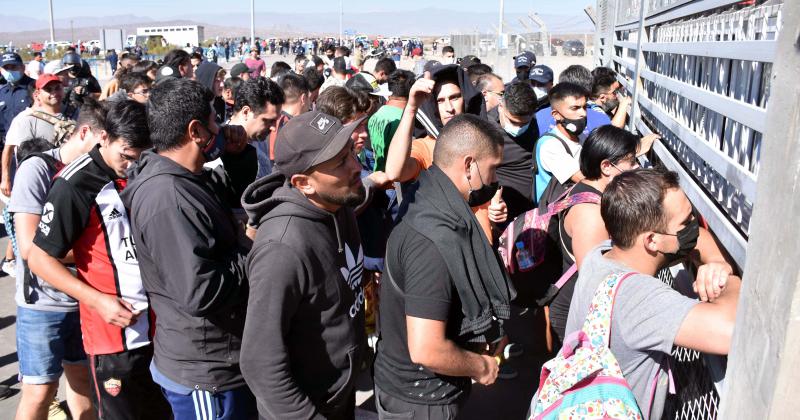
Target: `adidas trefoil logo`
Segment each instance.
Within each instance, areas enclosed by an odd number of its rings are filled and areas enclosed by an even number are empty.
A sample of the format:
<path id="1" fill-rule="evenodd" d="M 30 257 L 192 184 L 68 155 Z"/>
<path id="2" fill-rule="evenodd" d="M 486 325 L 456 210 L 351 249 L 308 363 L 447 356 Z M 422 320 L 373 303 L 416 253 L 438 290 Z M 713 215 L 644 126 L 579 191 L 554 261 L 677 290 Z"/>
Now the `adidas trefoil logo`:
<path id="1" fill-rule="evenodd" d="M 355 318 L 362 309 L 365 298 L 362 285 L 363 265 L 363 248 L 359 246 L 357 255 L 353 255 L 349 246 L 345 243 L 345 257 L 347 266 L 339 269 L 346 283 L 354 294 L 354 301 L 349 309 L 348 313 L 351 318 Z"/>

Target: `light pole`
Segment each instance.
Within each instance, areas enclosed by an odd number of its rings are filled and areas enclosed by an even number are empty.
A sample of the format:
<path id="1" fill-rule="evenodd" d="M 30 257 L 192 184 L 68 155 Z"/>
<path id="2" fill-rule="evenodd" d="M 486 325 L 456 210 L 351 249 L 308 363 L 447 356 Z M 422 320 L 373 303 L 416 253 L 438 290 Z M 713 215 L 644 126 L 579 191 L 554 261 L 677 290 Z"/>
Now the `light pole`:
<path id="1" fill-rule="evenodd" d="M 499 55 L 502 48 L 502 35 L 503 31 L 504 11 L 504 0 L 500 0 L 499 7 L 499 17 L 498 30 L 497 47 L 497 51 Z"/>
<path id="2" fill-rule="evenodd" d="M 339 27 L 339 46 L 343 45 L 343 0 L 340 0 L 340 6 Z"/>
<path id="3" fill-rule="evenodd" d="M 75 44 L 74 31 L 73 21 L 71 18 L 70 22 L 71 40 L 70 42 L 74 45 Z"/>
<path id="4" fill-rule="evenodd" d="M 251 14 L 250 31 L 250 41 L 251 47 L 255 41 L 255 37 L 254 32 L 255 34 L 254 13 L 254 0 L 251 0 L 250 3 Z"/>
<path id="5" fill-rule="evenodd" d="M 53 5 L 52 0 L 49 0 L 49 23 L 51 48 L 54 50 L 55 49 L 54 34 L 54 30 L 53 9 Z"/>

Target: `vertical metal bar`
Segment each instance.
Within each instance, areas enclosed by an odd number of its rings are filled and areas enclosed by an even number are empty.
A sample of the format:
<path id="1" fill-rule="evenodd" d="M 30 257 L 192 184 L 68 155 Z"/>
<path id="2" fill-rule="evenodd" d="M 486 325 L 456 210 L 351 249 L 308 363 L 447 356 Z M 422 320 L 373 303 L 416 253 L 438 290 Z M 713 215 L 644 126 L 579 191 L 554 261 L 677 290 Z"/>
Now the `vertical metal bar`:
<path id="1" fill-rule="evenodd" d="M 254 32 L 255 34 L 254 13 L 254 1 L 256 0 L 251 0 L 250 5 L 250 10 L 251 14 L 250 18 L 250 43 L 252 46 L 255 42 L 255 37 Z"/>
<path id="2" fill-rule="evenodd" d="M 52 0 L 49 0 L 49 18 L 50 40 L 50 45 L 54 52 L 55 48 L 54 26 L 53 13 L 53 4 Z"/>
<path id="3" fill-rule="evenodd" d="M 647 2 L 643 0 L 641 0 L 640 5 L 639 24 L 638 28 L 636 56 L 634 79 L 633 80 L 633 94 L 632 107 L 629 126 L 629 131 L 635 131 L 635 120 L 639 117 L 638 96 L 639 92 L 638 85 L 640 74 L 640 69 L 641 59 L 643 55 L 641 51 L 641 47 L 644 34 L 645 13 Z"/>
<path id="4" fill-rule="evenodd" d="M 497 51 L 499 55 L 502 47 L 502 41 L 504 13 L 504 0 L 499 0 L 499 18 L 497 38 Z"/>

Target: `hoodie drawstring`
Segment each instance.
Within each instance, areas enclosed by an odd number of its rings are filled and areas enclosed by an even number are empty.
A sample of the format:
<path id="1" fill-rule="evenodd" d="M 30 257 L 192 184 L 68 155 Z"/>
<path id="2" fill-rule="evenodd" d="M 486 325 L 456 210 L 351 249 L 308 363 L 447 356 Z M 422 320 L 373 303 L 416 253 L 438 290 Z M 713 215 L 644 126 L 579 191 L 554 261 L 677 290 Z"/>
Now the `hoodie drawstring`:
<path id="1" fill-rule="evenodd" d="M 335 214 L 331 214 L 331 216 L 333 220 L 337 239 L 338 247 L 338 253 L 342 253 L 343 251 L 343 243 L 341 238 L 340 231 L 336 218 Z"/>

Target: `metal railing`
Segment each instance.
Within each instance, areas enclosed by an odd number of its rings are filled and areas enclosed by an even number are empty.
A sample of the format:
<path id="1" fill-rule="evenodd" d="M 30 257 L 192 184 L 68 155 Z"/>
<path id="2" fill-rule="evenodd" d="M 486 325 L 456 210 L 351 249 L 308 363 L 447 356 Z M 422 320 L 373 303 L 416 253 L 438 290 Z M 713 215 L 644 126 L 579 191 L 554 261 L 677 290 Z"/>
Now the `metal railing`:
<path id="1" fill-rule="evenodd" d="M 782 0 L 760 0 L 745 2 L 734 0 L 597 0 L 597 31 L 595 37 L 595 64 L 616 69 L 622 86 L 635 98 L 631 115 L 632 128 L 644 134 L 658 132 L 663 139 L 654 145 L 655 158 L 666 167 L 680 174 L 682 188 L 697 209 L 706 219 L 710 228 L 740 269 L 744 269 L 753 205 L 756 201 L 756 187 L 762 138 L 766 127 L 766 107 L 770 94 L 770 81 L 781 24 Z M 669 400 L 663 418 L 716 418 L 726 359 L 704 355 L 677 347 L 673 353 L 679 396 Z"/>

